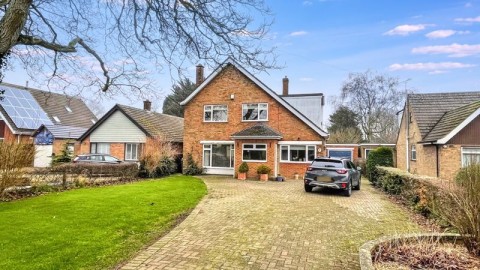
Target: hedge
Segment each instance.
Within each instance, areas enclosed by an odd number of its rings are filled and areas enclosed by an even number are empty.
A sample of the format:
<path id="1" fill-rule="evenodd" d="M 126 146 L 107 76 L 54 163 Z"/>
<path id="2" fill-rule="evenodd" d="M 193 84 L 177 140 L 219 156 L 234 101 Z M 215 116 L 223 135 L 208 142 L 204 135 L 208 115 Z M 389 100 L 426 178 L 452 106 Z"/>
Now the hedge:
<path id="1" fill-rule="evenodd" d="M 436 178 L 414 175 L 411 174 L 396 168 L 386 167 L 376 167 L 375 171 L 376 175 L 375 186 L 392 195 L 395 195 L 405 203 L 413 208 L 417 212 L 427 217 L 433 216 L 436 217 L 437 215 L 435 208 L 436 204 L 441 202 L 441 193 L 448 188 L 447 183 Z"/>
<path id="2" fill-rule="evenodd" d="M 376 149 L 371 151 L 370 151 L 367 159 L 366 166 L 366 175 L 375 187 L 377 179 L 378 178 L 376 168 L 378 167 L 376 166 L 393 167 L 393 149 L 386 147 L 380 147 Z"/>

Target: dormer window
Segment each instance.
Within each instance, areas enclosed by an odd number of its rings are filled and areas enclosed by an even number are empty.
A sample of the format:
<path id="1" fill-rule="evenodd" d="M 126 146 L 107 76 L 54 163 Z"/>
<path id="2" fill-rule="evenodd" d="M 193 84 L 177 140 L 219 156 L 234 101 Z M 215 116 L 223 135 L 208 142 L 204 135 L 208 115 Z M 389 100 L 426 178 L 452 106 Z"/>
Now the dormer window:
<path id="1" fill-rule="evenodd" d="M 61 122 L 59 118 L 57 116 L 53 116 L 53 119 L 58 123 L 60 123 Z"/>
<path id="2" fill-rule="evenodd" d="M 242 121 L 268 121 L 268 104 L 266 103 L 253 103 L 249 104 L 242 104 Z"/>
<path id="3" fill-rule="evenodd" d="M 65 109 L 68 111 L 66 112 L 72 113 L 72 109 L 68 106 L 65 106 Z"/>

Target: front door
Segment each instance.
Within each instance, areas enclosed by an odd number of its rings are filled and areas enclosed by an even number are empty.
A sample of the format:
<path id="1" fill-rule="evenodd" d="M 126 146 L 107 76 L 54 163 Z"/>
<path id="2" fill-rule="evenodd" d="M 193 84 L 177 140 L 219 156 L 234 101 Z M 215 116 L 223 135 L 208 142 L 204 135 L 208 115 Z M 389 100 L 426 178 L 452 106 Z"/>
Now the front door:
<path id="1" fill-rule="evenodd" d="M 206 174 L 234 175 L 234 144 L 203 144 L 203 166 Z"/>

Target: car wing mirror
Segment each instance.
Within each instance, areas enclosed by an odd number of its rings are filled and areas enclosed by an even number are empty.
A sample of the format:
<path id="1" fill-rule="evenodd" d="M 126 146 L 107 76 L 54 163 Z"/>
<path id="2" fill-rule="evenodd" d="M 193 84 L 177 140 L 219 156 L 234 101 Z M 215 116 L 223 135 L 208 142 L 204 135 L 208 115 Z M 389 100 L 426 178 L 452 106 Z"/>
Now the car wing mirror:
<path id="1" fill-rule="evenodd" d="M 360 171 L 363 169 L 361 167 L 357 167 L 357 170 Z"/>

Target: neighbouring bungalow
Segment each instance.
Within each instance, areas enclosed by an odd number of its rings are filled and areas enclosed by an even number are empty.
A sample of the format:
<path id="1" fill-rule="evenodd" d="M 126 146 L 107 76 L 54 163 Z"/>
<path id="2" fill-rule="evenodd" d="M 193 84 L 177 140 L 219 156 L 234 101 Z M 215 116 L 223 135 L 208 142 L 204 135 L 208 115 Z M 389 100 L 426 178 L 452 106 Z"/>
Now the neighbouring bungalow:
<path id="1" fill-rule="evenodd" d="M 397 167 L 415 174 L 425 175 L 445 179 L 453 179 L 460 168 L 474 162 L 480 162 L 480 91 L 476 92 L 439 93 L 425 94 L 409 94 L 404 109 L 400 128 L 397 140 Z"/>
<path id="2" fill-rule="evenodd" d="M 0 83 L 0 90 L 4 90 L 3 98 L 0 102 L 0 141 L 13 142 L 35 143 L 36 153 L 34 164 L 36 166 L 49 166 L 52 155 L 58 154 L 62 144 L 74 142 L 78 137 L 78 133 L 86 130 L 90 127 L 97 121 L 96 117 L 81 99 L 66 95 L 5 83 Z M 50 140 L 36 140 L 32 136 L 48 131 L 55 132 L 58 136 L 52 136 Z M 59 135 L 58 131 L 63 130 L 67 132 L 75 133 L 74 136 L 66 135 Z M 71 147 L 75 153 L 79 150 L 79 144 L 75 144 Z"/>
<path id="3" fill-rule="evenodd" d="M 81 153 L 102 153 L 109 154 L 121 160 L 135 162 L 139 160 L 145 148 L 156 139 L 171 143 L 176 150 L 176 154 L 181 154 L 184 127 L 183 118 L 159 113 L 151 111 L 151 101 L 144 101 L 144 109 L 140 109 L 118 104 L 111 109 L 79 138 Z"/>
<path id="4" fill-rule="evenodd" d="M 282 96 L 278 95 L 230 57 L 204 80 L 202 65 L 197 66 L 197 89 L 180 104 L 184 106 L 185 127 L 183 143 L 183 151 L 184 155 L 191 153 L 194 160 L 202 166 L 207 174 L 214 174 L 235 175 L 241 162 L 247 162 L 250 169 L 247 177 L 257 177 L 256 168 L 261 165 L 266 165 L 273 170 L 270 176 L 281 175 L 292 179 L 295 173 L 303 173 L 314 158 L 325 155 L 325 142 L 328 135 L 321 127 L 323 108 L 323 95 L 319 94 L 303 95 L 288 95 L 288 79 L 284 77 Z M 298 110 L 292 103 L 304 108 Z"/>

